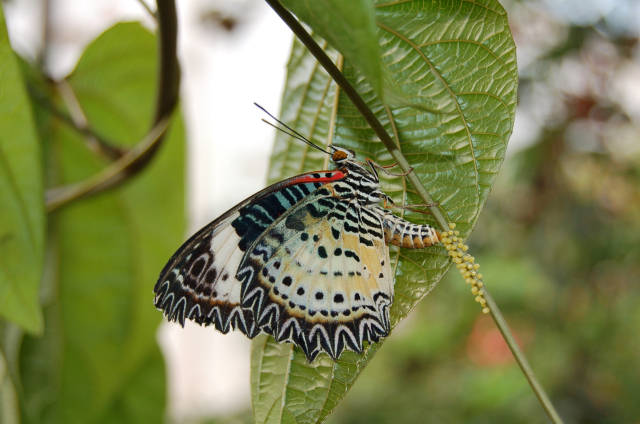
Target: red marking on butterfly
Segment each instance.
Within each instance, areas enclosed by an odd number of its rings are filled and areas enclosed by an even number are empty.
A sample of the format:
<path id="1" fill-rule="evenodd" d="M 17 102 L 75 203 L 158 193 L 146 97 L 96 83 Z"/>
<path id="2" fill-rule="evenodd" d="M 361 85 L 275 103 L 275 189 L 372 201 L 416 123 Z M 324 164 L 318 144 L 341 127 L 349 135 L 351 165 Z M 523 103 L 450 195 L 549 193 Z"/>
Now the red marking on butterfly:
<path id="1" fill-rule="evenodd" d="M 289 180 L 289 184 L 295 184 L 309 182 L 331 182 L 341 180 L 347 175 L 341 171 L 318 171 L 312 173 L 300 175 Z M 326 176 L 314 177 L 315 174 L 326 175 L 331 174 L 330 176 Z"/>

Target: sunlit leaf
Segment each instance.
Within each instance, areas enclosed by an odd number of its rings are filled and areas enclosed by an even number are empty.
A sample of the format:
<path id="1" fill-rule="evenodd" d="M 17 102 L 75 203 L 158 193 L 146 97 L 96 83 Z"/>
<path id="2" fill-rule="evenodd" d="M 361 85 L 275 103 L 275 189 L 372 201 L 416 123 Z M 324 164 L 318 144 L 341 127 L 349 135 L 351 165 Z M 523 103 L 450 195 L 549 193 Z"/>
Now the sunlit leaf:
<path id="1" fill-rule="evenodd" d="M 335 48 L 365 76 L 377 94 L 381 95 L 383 91 L 383 78 L 379 44 L 375 23 L 375 13 L 372 2 L 368 0 L 353 0 L 349 1 L 337 0 L 286 0 L 281 2 L 293 11 L 299 19 L 309 24 L 319 36 L 328 41 L 333 48 Z"/>
<path id="2" fill-rule="evenodd" d="M 344 71 L 396 142 L 435 201 L 465 237 L 469 234 L 487 197 L 496 174 L 499 170 L 513 125 L 516 102 L 517 74 L 514 45 L 505 13 L 497 1 L 436 3 L 415 1 L 381 3 L 376 4 L 376 22 L 383 66 L 393 78 L 392 85 L 401 93 L 383 104 L 371 85 L 353 69 L 357 64 L 345 60 Z M 252 398 L 256 422 L 296 422 L 313 423 L 322 421 L 344 396 L 379 345 L 369 347 L 362 356 L 348 351 L 335 363 L 323 354 L 310 365 L 301 350 L 277 346 L 272 338 L 255 340 L 252 356 Z M 299 43 L 295 43 L 291 55 L 281 115 L 281 119 L 320 144 L 334 143 L 354 149 L 361 159 L 368 157 L 382 164 L 394 163 L 392 158 L 351 103 Z M 443 276 L 449 264 L 444 247 L 435 246 L 417 251 L 392 249 L 392 258 L 396 271 L 395 297 L 391 315 L 393 325 L 406 316 Z M 328 157 L 278 133 L 269 176 L 271 182 L 302 171 L 328 167 Z M 385 177 L 382 187 L 399 204 L 413 204 L 422 202 L 402 177 Z M 414 222 L 435 224 L 433 217 L 407 212 L 405 217 Z M 335 59 L 335 51 L 326 50 Z"/>
<path id="3" fill-rule="evenodd" d="M 51 240 L 45 289 L 48 293 L 46 329 L 44 338 L 27 338 L 23 344 L 22 375 L 24 387 L 23 415 L 31 422 L 161 422 L 164 416 L 163 404 L 165 395 L 164 366 L 155 338 L 156 327 L 161 317 L 152 306 L 152 289 L 160 269 L 183 234 L 184 186 L 184 130 L 181 118 L 177 112 L 164 144 L 150 165 L 127 185 L 103 194 L 74 203 L 53 214 L 51 221 Z M 156 44 L 152 35 L 138 24 L 118 24 L 93 42 L 84 53 L 69 82 L 92 127 L 109 139 L 113 138 L 122 145 L 131 145 L 140 139 L 151 126 L 150 118 L 155 98 Z M 66 184 L 81 180 L 103 168 L 108 161 L 88 149 L 82 136 L 59 121 L 50 118 L 41 120 L 50 152 L 51 174 L 56 176 L 55 184 Z M 40 114 L 46 115 L 48 110 L 40 108 Z"/>
<path id="4" fill-rule="evenodd" d="M 40 309 L 38 297 L 42 268 L 45 225 L 40 147 L 21 73 L 14 53 L 10 46 L 1 6 L 0 9 L 0 205 L 0 316 L 17 324 L 26 330 L 38 333 L 42 331 L 42 313 Z"/>

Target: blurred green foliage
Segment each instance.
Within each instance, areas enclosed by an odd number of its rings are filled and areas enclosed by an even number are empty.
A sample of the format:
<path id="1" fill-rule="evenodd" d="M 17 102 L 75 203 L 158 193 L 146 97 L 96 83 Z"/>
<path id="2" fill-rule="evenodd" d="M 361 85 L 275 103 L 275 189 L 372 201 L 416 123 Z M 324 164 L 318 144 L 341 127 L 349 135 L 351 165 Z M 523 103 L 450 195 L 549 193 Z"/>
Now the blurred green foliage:
<path id="1" fill-rule="evenodd" d="M 0 322 L 0 376 L 2 383 L 0 415 L 2 422 L 44 423 L 159 422 L 165 417 L 165 365 L 154 335 L 161 317 L 152 306 L 152 288 L 159 271 L 184 234 L 184 128 L 181 116 L 177 111 L 160 150 L 149 166 L 124 186 L 71 204 L 48 215 L 44 270 L 41 274 L 38 252 L 33 252 L 32 263 L 21 264 L 24 269 L 37 271 L 40 288 L 33 299 L 43 308 L 44 334 L 29 334 L 11 322 Z M 35 119 L 19 122 L 13 127 L 3 126 L 8 146 L 44 169 L 44 185 L 48 188 L 73 184 L 94 175 L 114 160 L 97 148 L 99 136 L 116 149 L 126 150 L 143 138 L 151 125 L 156 91 L 157 51 L 155 36 L 137 23 L 121 23 L 107 30 L 87 47 L 72 73 L 62 81 L 51 81 L 34 65 L 21 61 L 20 80 L 2 80 L 16 89 L 22 86 L 31 96 L 20 106 L 23 113 L 33 112 Z M 45 151 L 27 150 L 28 143 L 15 135 L 26 128 L 31 131 L 29 141 L 36 143 Z M 88 136 L 68 121 L 81 115 L 87 119 L 86 127 L 96 136 Z M 13 98 L 0 97 L 0 109 L 12 104 Z M 13 321 L 29 331 L 33 327 L 14 317 Z M 8 40 L 0 40 L 0 47 L 8 48 Z M 9 48 L 8 57 L 15 59 Z"/>

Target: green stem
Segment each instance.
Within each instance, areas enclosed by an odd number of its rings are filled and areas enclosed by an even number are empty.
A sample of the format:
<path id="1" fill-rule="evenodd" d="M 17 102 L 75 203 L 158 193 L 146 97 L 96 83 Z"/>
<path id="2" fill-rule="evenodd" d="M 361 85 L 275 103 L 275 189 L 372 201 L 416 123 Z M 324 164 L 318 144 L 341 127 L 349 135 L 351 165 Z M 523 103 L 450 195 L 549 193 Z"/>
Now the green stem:
<path id="1" fill-rule="evenodd" d="M 90 149 L 95 152 L 102 155 L 110 160 L 115 160 L 121 157 L 126 153 L 126 149 L 118 147 L 117 145 L 100 136 L 90 128 L 86 115 L 71 86 L 65 79 L 59 82 L 53 82 L 53 87 L 59 94 L 66 107 L 69 112 L 69 116 L 56 108 L 51 102 L 47 102 L 50 110 L 54 116 L 58 117 L 64 122 L 68 123 L 74 129 L 84 136 L 87 144 Z"/>
<path id="2" fill-rule="evenodd" d="M 158 146 L 164 135 L 169 123 L 169 119 L 163 119 L 145 136 L 145 138 L 123 156 L 96 174 L 80 182 L 50 189 L 46 193 L 46 211 L 50 213 L 74 201 L 103 191 L 114 186 L 114 182 L 122 180 L 132 173 L 129 170 L 136 166 L 140 159 L 147 155 Z"/>
<path id="3" fill-rule="evenodd" d="M 443 231 L 450 229 L 448 222 L 441 210 L 435 203 L 414 172 L 409 172 L 411 167 L 401 151 L 395 144 L 380 122 L 365 102 L 332 61 L 291 13 L 276 0 L 265 0 L 287 25 L 314 56 L 354 104 L 359 111 L 391 154 L 394 159 L 404 172 L 408 173 L 407 177 L 425 203 L 431 205 L 429 209 Z M 536 377 L 528 362 L 519 348 L 497 305 L 484 286 L 486 299 L 491 311 L 491 315 L 530 385 L 545 411 L 553 423 L 562 423 L 561 419 Z"/>
<path id="4" fill-rule="evenodd" d="M 0 422 L 5 423 L 12 423 L 19 424 L 21 415 L 19 405 L 20 393 L 22 390 L 19 372 L 19 355 L 22 338 L 22 330 L 17 326 L 8 322 L 0 323 Z"/>
<path id="5" fill-rule="evenodd" d="M 539 401 L 550 419 L 554 423 L 563 423 L 562 420 L 545 391 L 536 378 L 534 373 L 528 361 L 521 350 L 513 336 L 508 325 L 499 308 L 485 286 L 483 295 L 487 302 L 492 317 L 518 364 L 533 390 Z"/>
<path id="6" fill-rule="evenodd" d="M 157 34 L 159 55 L 157 92 L 154 110 L 154 118 L 150 131 L 140 143 L 115 162 L 98 174 L 90 177 L 85 181 L 61 187 L 57 187 L 47 191 L 47 211 L 50 212 L 63 206 L 70 202 L 114 188 L 127 181 L 144 169 L 151 161 L 163 141 L 169 119 L 177 104 L 179 92 L 180 72 L 177 56 L 177 18 L 174 0 L 157 0 L 157 13 L 158 27 Z M 157 133 L 159 128 L 163 129 L 161 133 Z"/>
<path id="7" fill-rule="evenodd" d="M 157 15 L 156 14 L 147 3 L 143 0 L 137 0 L 138 2 L 142 7 L 152 18 L 157 19 Z"/>
<path id="8" fill-rule="evenodd" d="M 86 122 L 82 124 L 76 119 L 66 112 L 57 107 L 50 99 L 48 95 L 44 93 L 35 85 L 31 84 L 27 80 L 26 86 L 31 98 L 37 102 L 51 114 L 55 118 L 79 134 L 87 140 L 87 145 L 90 146 L 91 150 L 100 154 L 109 160 L 115 160 L 121 157 L 126 153 L 126 149 L 117 147 L 115 144 L 103 137 L 91 128 Z"/>

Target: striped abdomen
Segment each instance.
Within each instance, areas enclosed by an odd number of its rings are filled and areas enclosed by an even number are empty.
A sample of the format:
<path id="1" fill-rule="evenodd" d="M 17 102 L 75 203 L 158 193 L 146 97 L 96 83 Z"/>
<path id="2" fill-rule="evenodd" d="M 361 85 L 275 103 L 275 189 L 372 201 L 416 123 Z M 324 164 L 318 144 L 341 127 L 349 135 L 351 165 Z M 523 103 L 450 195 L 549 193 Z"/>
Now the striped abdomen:
<path id="1" fill-rule="evenodd" d="M 406 248 L 423 248 L 439 242 L 439 234 L 434 228 L 428 225 L 422 225 L 414 224 L 390 213 L 385 213 L 383 221 L 383 228 L 386 243 L 395 245 Z"/>

